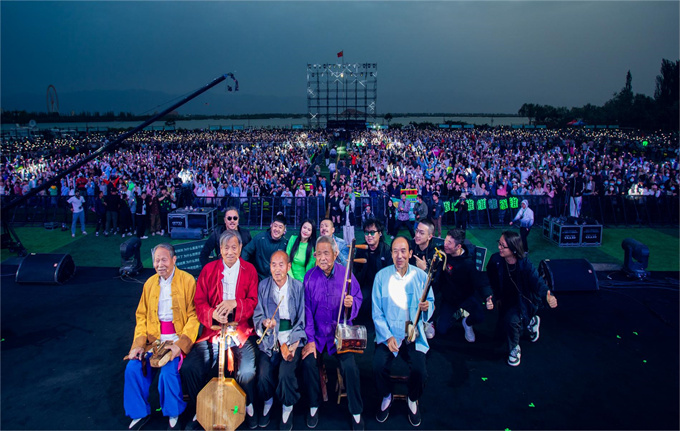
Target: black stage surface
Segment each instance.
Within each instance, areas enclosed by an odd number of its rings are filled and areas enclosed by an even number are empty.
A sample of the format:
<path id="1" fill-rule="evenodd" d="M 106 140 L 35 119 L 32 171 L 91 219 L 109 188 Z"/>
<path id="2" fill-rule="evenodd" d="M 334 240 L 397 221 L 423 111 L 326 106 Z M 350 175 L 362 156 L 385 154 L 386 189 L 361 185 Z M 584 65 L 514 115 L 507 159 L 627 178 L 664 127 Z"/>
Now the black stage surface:
<path id="1" fill-rule="evenodd" d="M 493 339 L 496 314 L 490 311 L 485 322 L 477 328 L 477 342 L 472 344 L 465 342 L 460 324 L 446 337 L 438 335 L 432 340 L 428 361 L 429 380 L 421 402 L 423 418 L 421 429 L 679 429 L 678 273 L 654 275 L 658 283 L 603 288 L 599 292 L 558 294 L 559 308 L 542 311 L 541 339 L 536 343 L 522 340 L 522 363 L 517 369 L 507 365 L 505 353 Z M 3 266 L 1 305 L 2 429 L 125 429 L 129 422 L 122 409 L 124 356 L 128 352 L 133 336 L 134 313 L 143 284 L 120 280 L 116 268 L 79 268 L 75 277 L 62 286 L 16 285 L 13 275 L 17 267 Z M 366 429 L 409 429 L 405 403 L 397 400 L 385 425 L 374 420 L 378 402 L 371 370 L 373 345 L 368 352 L 357 358 L 361 369 Z M 330 401 L 321 406 L 319 429 L 348 429 L 349 421 L 345 399 L 337 407 L 330 383 Z M 294 411 L 294 428 L 304 430 L 304 398 Z M 159 415 L 147 425 L 148 429 L 166 429 L 167 421 Z M 268 429 L 278 429 L 278 408 Z M 144 280 L 154 272 L 147 268 L 138 280 Z"/>

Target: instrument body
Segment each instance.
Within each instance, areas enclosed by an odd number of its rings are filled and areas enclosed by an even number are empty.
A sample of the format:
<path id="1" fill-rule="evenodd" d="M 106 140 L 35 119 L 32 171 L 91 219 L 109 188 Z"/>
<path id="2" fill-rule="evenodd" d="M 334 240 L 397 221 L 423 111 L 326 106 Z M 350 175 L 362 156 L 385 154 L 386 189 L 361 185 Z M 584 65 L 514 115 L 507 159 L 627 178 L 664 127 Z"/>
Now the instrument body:
<path id="1" fill-rule="evenodd" d="M 153 345 L 152 350 L 152 355 L 149 360 L 151 367 L 157 368 L 161 368 L 169 362 L 172 355 L 172 351 L 166 346 L 173 344 L 173 341 L 164 341 L 156 340 Z"/>
<path id="2" fill-rule="evenodd" d="M 435 252 L 428 270 L 427 277 L 421 298 L 419 302 L 423 302 L 427 300 L 428 293 L 430 289 L 430 285 L 433 277 L 433 270 L 436 264 L 441 260 L 446 264 L 446 254 L 443 253 L 436 248 L 435 247 Z M 418 335 L 418 324 L 422 314 L 420 308 L 418 308 L 414 322 L 408 321 L 406 323 L 406 342 L 411 343 L 415 342 Z"/>
<path id="3" fill-rule="evenodd" d="M 347 353 L 364 353 L 367 346 L 367 331 L 365 326 L 361 325 L 347 325 L 347 310 L 344 306 L 344 300 L 347 293 L 351 291 L 352 275 L 352 269 L 356 247 L 356 241 L 354 238 L 350 244 L 350 248 L 341 298 L 340 308 L 338 314 L 338 319 L 335 334 L 335 341 L 336 349 L 338 354 Z M 344 311 L 344 323 L 340 322 L 343 309 Z"/>
<path id="4" fill-rule="evenodd" d="M 227 337 L 236 336 L 236 321 L 220 325 L 219 352 L 219 374 L 217 378 L 211 379 L 208 383 L 199 393 L 197 397 L 196 415 L 198 421 L 205 430 L 235 430 L 245 420 L 246 394 L 233 378 L 225 378 L 224 371 L 227 342 Z"/>

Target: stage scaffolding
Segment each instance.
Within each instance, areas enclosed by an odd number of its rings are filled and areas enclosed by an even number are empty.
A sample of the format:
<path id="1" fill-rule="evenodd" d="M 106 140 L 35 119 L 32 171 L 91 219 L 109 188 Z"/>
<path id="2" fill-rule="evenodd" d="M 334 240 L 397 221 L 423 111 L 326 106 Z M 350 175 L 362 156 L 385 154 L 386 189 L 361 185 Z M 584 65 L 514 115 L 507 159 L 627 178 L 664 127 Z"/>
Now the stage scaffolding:
<path id="1" fill-rule="evenodd" d="M 377 63 L 323 63 L 323 64 L 307 64 L 307 85 L 308 119 L 310 127 L 322 127 L 332 123 L 337 124 L 367 122 L 375 121 L 376 115 L 377 87 Z"/>

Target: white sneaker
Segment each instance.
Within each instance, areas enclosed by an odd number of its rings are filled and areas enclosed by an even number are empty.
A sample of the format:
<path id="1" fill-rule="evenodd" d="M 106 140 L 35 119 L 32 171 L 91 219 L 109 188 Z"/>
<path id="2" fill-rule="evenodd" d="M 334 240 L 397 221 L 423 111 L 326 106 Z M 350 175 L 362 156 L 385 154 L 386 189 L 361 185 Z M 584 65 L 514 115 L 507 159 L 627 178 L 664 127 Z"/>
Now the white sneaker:
<path id="1" fill-rule="evenodd" d="M 517 366 L 520 364 L 521 356 L 521 349 L 519 345 L 516 346 L 516 347 L 512 349 L 510 353 L 507 361 L 510 366 Z"/>
<path id="2" fill-rule="evenodd" d="M 82 231 L 82 235 L 87 235 L 87 232 L 86 231 Z"/>
<path id="3" fill-rule="evenodd" d="M 72 238 L 75 238 L 75 234 L 72 234 Z"/>
<path id="4" fill-rule="evenodd" d="M 536 342 L 539 338 L 540 317 L 536 314 L 531 320 L 527 328 L 529 333 L 531 342 Z"/>
<path id="5" fill-rule="evenodd" d="M 472 343 L 475 342 L 475 335 L 473 327 L 466 324 L 467 317 L 462 320 L 462 324 L 465 332 L 465 338 L 468 342 Z"/>
<path id="6" fill-rule="evenodd" d="M 148 236 L 144 235 L 146 236 L 143 236 L 139 239 L 148 239 Z"/>

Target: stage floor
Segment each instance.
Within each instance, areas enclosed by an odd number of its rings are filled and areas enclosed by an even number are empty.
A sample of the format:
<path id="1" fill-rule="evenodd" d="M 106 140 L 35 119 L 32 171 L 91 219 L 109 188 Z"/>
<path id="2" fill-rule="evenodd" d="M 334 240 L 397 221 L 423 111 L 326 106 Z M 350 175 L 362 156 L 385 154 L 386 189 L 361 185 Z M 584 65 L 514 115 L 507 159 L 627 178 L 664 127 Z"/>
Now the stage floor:
<path id="1" fill-rule="evenodd" d="M 497 314 L 490 311 L 484 323 L 476 327 L 477 342 L 466 343 L 460 323 L 446 336 L 434 336 L 428 356 L 428 382 L 421 403 L 423 421 L 420 429 L 679 429 L 678 273 L 652 273 L 657 282 L 602 287 L 598 292 L 558 294 L 559 308 L 542 311 L 541 335 L 537 344 L 522 340 L 522 363 L 517 369 L 507 365 L 505 352 L 493 338 Z M 15 266 L 2 265 L 1 334 L 2 429 L 126 429 L 129 422 L 123 412 L 123 358 L 130 348 L 135 320 L 134 314 L 144 280 L 154 273 L 148 268 L 136 281 L 119 279 L 117 269 L 79 267 L 75 277 L 62 286 L 18 285 L 14 281 Z M 388 422 L 379 425 L 374 416 L 379 403 L 372 374 L 373 345 L 369 342 L 369 350 L 357 358 L 361 371 L 366 429 L 411 429 L 403 401 L 394 403 Z M 347 429 L 350 423 L 345 400 L 337 406 L 330 386 L 329 401 L 321 406 L 319 429 Z M 294 428 L 304 429 L 306 406 L 304 399 L 294 409 Z M 167 421 L 157 415 L 145 429 L 166 429 Z M 276 406 L 269 429 L 277 429 L 280 409 Z M 373 339 L 372 322 L 362 322 L 369 327 L 369 341 Z M 608 274 L 597 274 L 602 280 Z"/>

